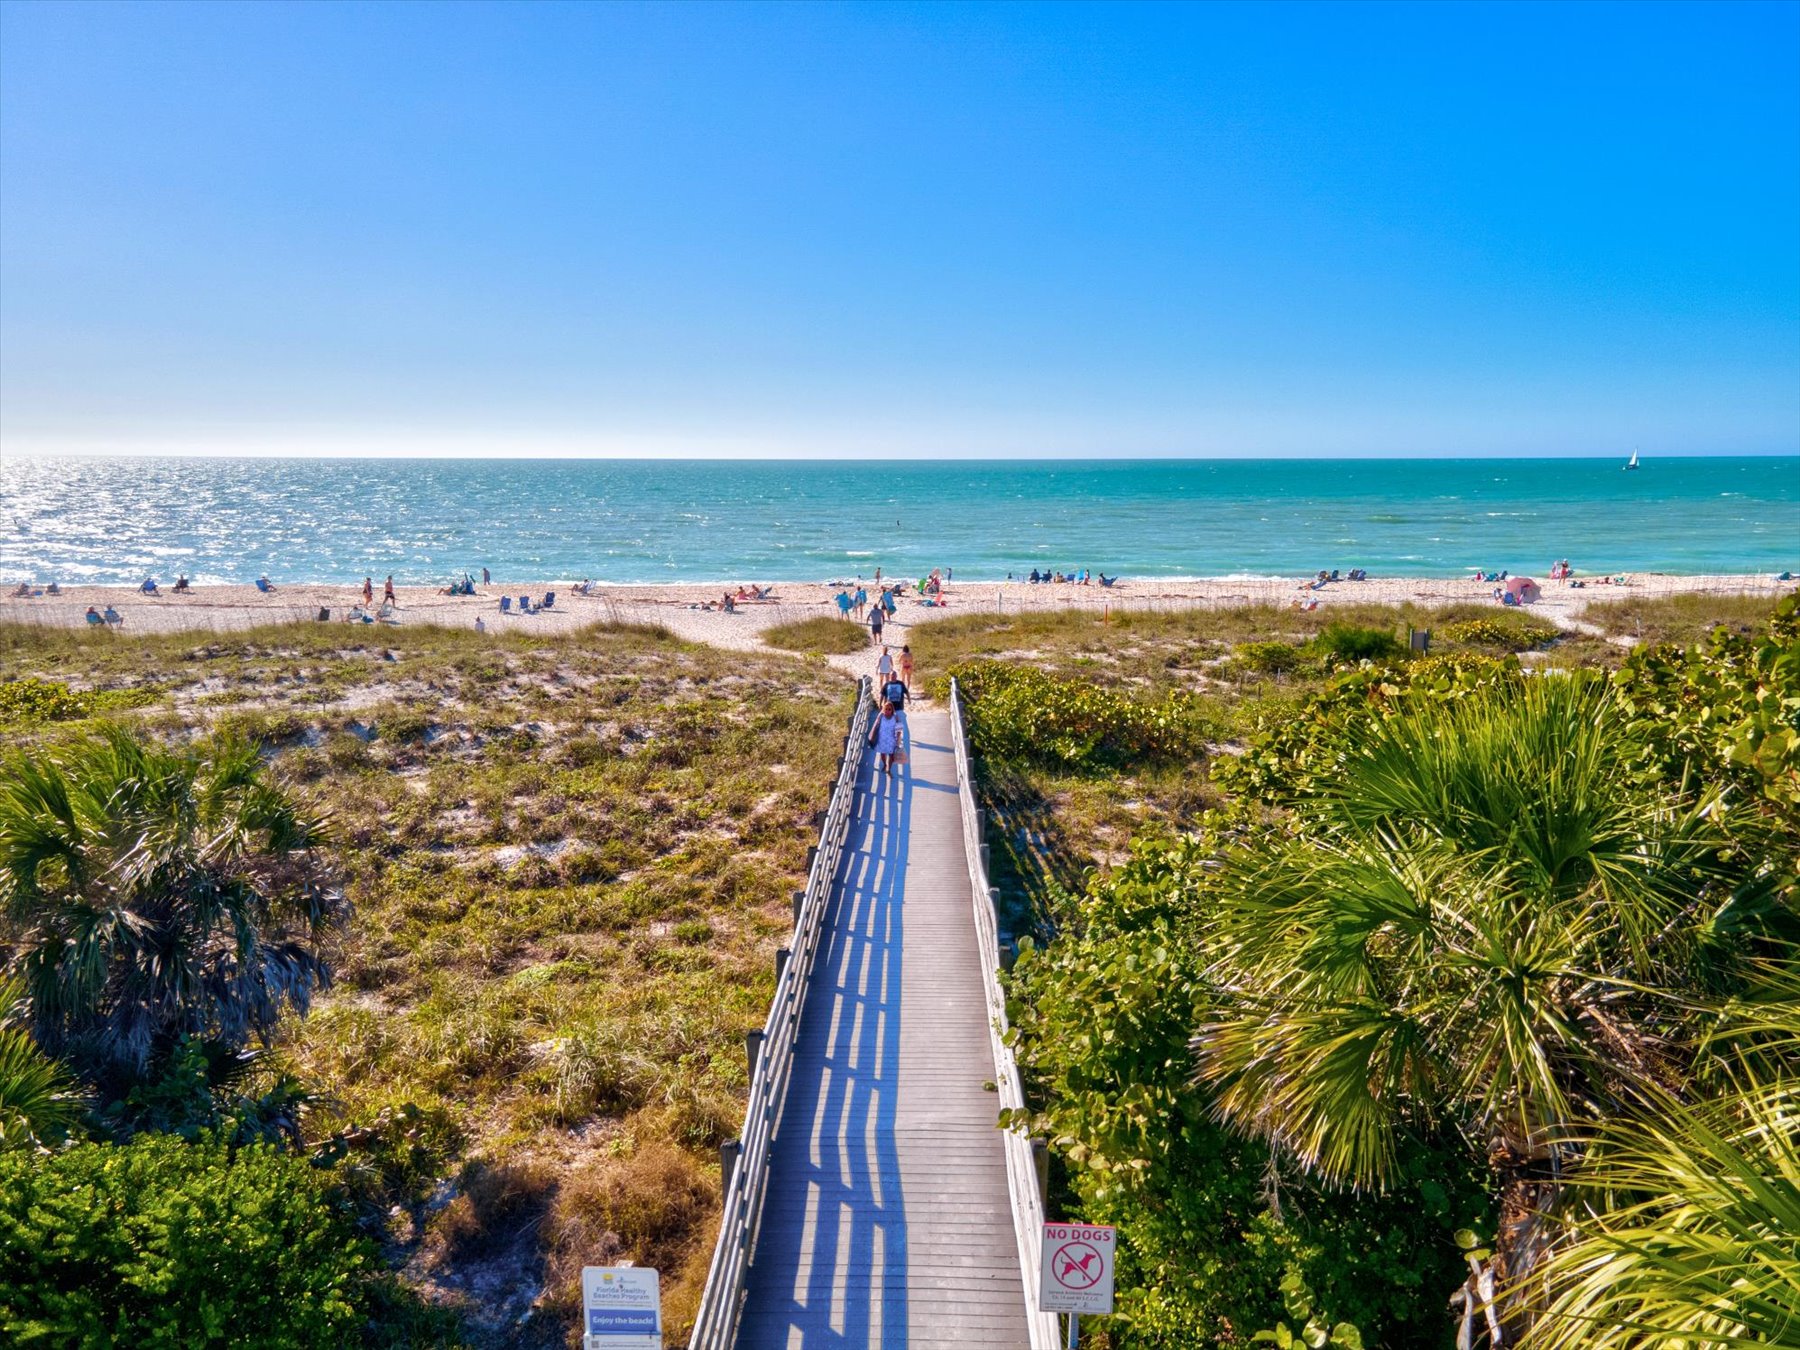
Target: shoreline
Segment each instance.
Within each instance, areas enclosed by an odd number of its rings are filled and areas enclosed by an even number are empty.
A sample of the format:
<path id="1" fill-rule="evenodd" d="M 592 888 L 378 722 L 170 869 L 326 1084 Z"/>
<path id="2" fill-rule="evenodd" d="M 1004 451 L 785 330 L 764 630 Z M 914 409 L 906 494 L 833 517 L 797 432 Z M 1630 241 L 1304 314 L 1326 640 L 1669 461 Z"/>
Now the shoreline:
<path id="1" fill-rule="evenodd" d="M 770 601 L 742 603 L 734 614 L 715 607 L 727 588 L 723 583 L 655 583 L 596 586 L 590 595 L 576 594 L 565 581 L 489 584 L 472 597 L 440 595 L 433 587 L 397 586 L 395 623 L 473 627 L 478 617 L 489 631 L 569 632 L 592 623 L 659 625 L 681 638 L 735 650 L 772 651 L 761 635 L 773 625 L 836 614 L 836 582 L 774 583 Z M 1333 582 L 1313 591 L 1303 578 L 1226 578 L 1126 580 L 1113 589 L 1094 584 L 954 581 L 946 587 L 946 606 L 927 608 L 910 596 L 901 600 L 888 645 L 898 647 L 913 624 L 970 613 L 1023 613 L 1091 609 L 1167 611 L 1261 604 L 1284 607 L 1315 602 L 1320 610 L 1357 604 L 1441 606 L 1493 602 L 1494 583 L 1458 578 L 1389 577 Z M 0 596 L 0 622 L 84 629 L 87 608 L 113 606 L 123 618 L 118 634 L 232 631 L 292 622 L 318 623 L 321 609 L 337 625 L 361 599 L 359 585 L 295 584 L 264 594 L 251 585 L 202 585 L 182 594 L 143 595 L 133 586 L 74 586 L 32 599 Z M 1588 581 L 1584 587 L 1540 579 L 1542 597 L 1525 608 L 1569 630 L 1581 629 L 1581 611 L 1591 604 L 1630 597 L 1681 594 L 1766 595 L 1771 602 L 1796 585 L 1764 574 L 1647 574 L 1630 574 L 1624 586 Z M 525 615 L 515 612 L 518 595 L 540 601 L 547 590 L 557 593 L 552 609 Z M 497 605 L 502 594 L 514 599 L 515 613 L 501 614 Z"/>

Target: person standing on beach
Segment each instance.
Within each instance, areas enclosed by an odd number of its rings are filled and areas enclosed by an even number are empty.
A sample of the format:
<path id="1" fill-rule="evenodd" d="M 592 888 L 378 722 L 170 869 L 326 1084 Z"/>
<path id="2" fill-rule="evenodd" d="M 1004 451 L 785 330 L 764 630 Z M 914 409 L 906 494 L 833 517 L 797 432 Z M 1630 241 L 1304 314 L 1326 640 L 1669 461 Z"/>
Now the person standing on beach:
<path id="1" fill-rule="evenodd" d="M 880 655 L 876 664 L 877 673 L 876 688 L 884 689 L 894 668 L 894 664 L 888 648 L 885 644 L 881 649 Z"/>
<path id="2" fill-rule="evenodd" d="M 856 615 L 859 620 L 863 617 L 868 601 L 867 589 L 859 584 L 854 597 L 854 606 Z"/>
<path id="3" fill-rule="evenodd" d="M 899 665 L 899 670 L 901 681 L 910 695 L 913 670 L 913 659 L 909 645 L 903 645 Z"/>
<path id="4" fill-rule="evenodd" d="M 883 628 L 885 620 L 885 613 L 882 607 L 878 604 L 870 608 L 868 621 L 872 639 L 878 645 L 881 641 Z"/>
<path id="5" fill-rule="evenodd" d="M 365 606 L 372 604 L 373 598 L 372 577 L 366 576 L 363 585 L 362 591 L 363 601 Z"/>
<path id="6" fill-rule="evenodd" d="M 397 604 L 393 577 L 389 573 L 384 586 L 384 604 Z"/>
<path id="7" fill-rule="evenodd" d="M 488 568 L 484 566 L 482 569 L 482 582 L 484 585 L 491 584 L 491 576 Z"/>

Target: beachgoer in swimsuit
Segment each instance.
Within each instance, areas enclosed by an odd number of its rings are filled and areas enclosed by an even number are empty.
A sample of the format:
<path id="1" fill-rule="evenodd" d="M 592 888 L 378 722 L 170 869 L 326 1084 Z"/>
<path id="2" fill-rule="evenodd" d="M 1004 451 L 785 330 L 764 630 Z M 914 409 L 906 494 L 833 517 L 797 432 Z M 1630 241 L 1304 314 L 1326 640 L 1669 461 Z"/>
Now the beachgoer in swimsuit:
<path id="1" fill-rule="evenodd" d="M 393 578 L 391 574 L 385 580 L 383 599 L 384 604 L 397 604 Z"/>
<path id="2" fill-rule="evenodd" d="M 909 693 L 910 689 L 913 671 L 913 659 L 909 645 L 903 645 L 899 665 L 900 676 Z"/>

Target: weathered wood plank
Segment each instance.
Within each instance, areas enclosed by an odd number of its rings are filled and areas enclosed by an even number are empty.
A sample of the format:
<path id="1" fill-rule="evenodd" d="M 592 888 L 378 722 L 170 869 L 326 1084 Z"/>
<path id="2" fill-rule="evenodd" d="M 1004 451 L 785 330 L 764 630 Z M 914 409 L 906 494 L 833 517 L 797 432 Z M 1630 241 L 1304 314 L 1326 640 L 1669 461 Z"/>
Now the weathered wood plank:
<path id="1" fill-rule="evenodd" d="M 1025 1303 L 992 1080 L 994 1072 L 946 713 L 913 713 L 912 765 L 885 779 L 868 763 L 796 1046 L 792 1076 L 772 1150 L 770 1180 L 737 1343 L 748 1350 L 901 1346 L 1018 1347 L 1026 1344 Z"/>

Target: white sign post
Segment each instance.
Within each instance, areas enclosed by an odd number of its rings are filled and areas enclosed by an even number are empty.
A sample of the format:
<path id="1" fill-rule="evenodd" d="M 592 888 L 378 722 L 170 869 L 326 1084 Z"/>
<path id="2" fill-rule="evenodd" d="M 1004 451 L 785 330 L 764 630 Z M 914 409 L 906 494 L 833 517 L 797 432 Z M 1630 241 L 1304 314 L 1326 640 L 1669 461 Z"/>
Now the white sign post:
<path id="1" fill-rule="evenodd" d="M 1103 1315 L 1112 1313 L 1117 1230 L 1113 1226 L 1077 1224 L 1045 1223 L 1042 1230 L 1039 1310 L 1069 1314 L 1069 1347 L 1078 1344 L 1078 1316 L 1084 1313 Z"/>
<path id="2" fill-rule="evenodd" d="M 663 1350 L 659 1277 L 655 1269 L 631 1267 L 584 1267 L 582 1277 L 584 1311 L 584 1350 Z"/>

